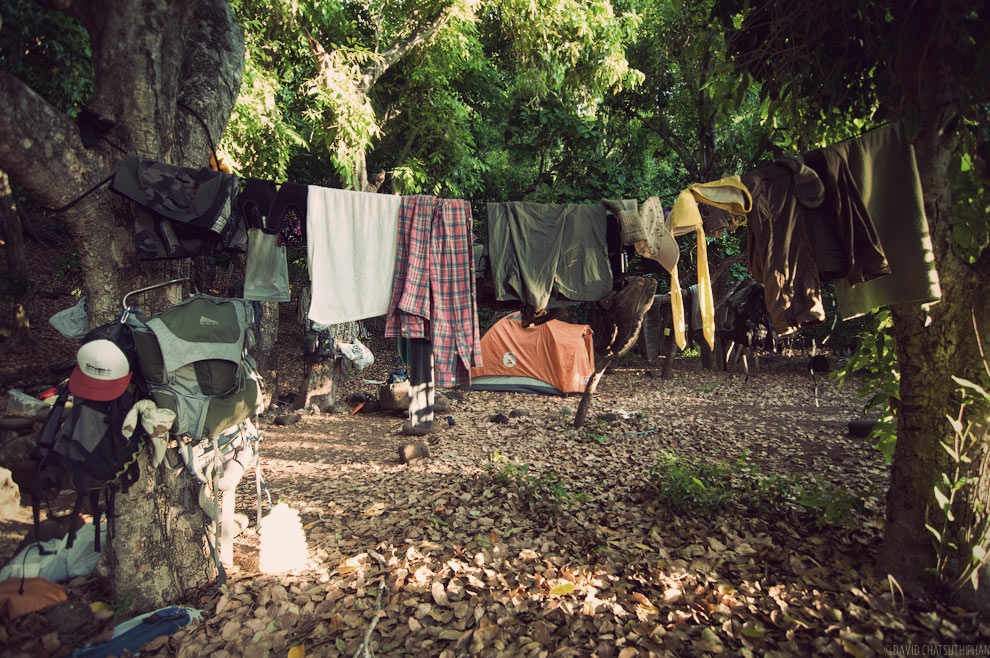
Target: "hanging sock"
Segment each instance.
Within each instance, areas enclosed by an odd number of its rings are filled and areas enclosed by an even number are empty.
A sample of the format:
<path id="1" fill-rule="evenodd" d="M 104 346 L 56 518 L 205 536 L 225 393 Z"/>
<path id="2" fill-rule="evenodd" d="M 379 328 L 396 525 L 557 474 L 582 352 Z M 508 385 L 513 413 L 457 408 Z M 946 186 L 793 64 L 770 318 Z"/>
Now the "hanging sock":
<path id="1" fill-rule="evenodd" d="M 684 235 L 693 231 L 696 235 L 698 255 L 698 285 L 703 334 L 710 348 L 714 349 L 714 302 L 708 265 L 707 246 L 699 202 L 737 214 L 744 214 L 752 210 L 752 197 L 738 175 L 716 181 L 695 184 L 680 192 L 666 222 L 673 236 Z M 683 304 L 675 264 L 671 270 L 671 301 L 675 339 L 679 348 L 683 349 L 686 344 Z"/>

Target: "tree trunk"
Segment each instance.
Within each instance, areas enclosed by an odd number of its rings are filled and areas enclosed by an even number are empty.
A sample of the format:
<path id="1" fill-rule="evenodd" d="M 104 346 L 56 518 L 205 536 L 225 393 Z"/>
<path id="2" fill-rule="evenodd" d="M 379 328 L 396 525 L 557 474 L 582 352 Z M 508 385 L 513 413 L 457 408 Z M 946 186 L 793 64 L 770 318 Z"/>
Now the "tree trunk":
<path id="1" fill-rule="evenodd" d="M 3 238 L 4 253 L 8 271 L 8 276 L 18 279 L 28 279 L 28 267 L 25 252 L 21 220 L 7 175 L 4 171 L 0 171 L 0 234 Z"/>
<path id="2" fill-rule="evenodd" d="M 224 0 L 183 0 L 149 3 L 138 0 L 47 0 L 43 3 L 76 18 L 90 33 L 95 88 L 88 108 L 117 124 L 107 136 L 127 152 L 182 166 L 206 166 L 227 122 L 239 89 L 244 55 L 243 36 Z M 4 69 L 0 71 L 0 167 L 36 201 L 59 212 L 80 253 L 91 324 L 97 325 L 118 317 L 123 292 L 170 278 L 179 263 L 137 261 L 133 241 L 132 204 L 109 191 L 105 181 L 117 168 L 121 155 L 104 142 L 85 150 L 73 121 Z M 144 462 L 140 480 L 117 501 L 117 544 L 109 546 L 104 558 L 115 598 L 124 604 L 124 613 L 156 608 L 177 600 L 185 590 L 205 584 L 213 577 L 213 564 L 204 548 L 202 515 L 197 506 L 186 512 L 177 473 Z"/>
<path id="3" fill-rule="evenodd" d="M 277 366 L 278 360 L 273 353 L 278 339 L 279 307 L 279 302 L 261 302 L 262 313 L 260 318 L 256 318 L 259 326 L 257 352 L 257 360 L 259 372 L 265 385 L 264 394 L 264 405 L 266 409 L 273 401 L 278 400 L 278 371 Z"/>
<path id="4" fill-rule="evenodd" d="M 4 348 L 12 350 L 30 350 L 39 347 L 39 343 L 30 330 L 30 322 L 27 313 L 22 304 L 19 303 L 14 306 L 14 320 L 12 333 L 9 339 L 4 343 Z"/>
<path id="5" fill-rule="evenodd" d="M 319 358 L 304 354 L 304 373 L 299 393 L 296 398 L 295 408 L 303 409 L 315 405 L 322 410 L 330 407 L 338 397 L 343 375 L 343 361 L 341 357 Z M 307 317 L 311 298 L 311 287 L 307 286 L 302 290 L 299 300 L 299 320 L 307 332 L 312 324 Z M 351 339 L 349 328 L 357 323 L 346 323 L 342 325 L 331 325 L 331 332 L 336 339 L 346 340 Z"/>
<path id="6" fill-rule="evenodd" d="M 611 365 L 613 358 L 608 356 L 604 362 L 593 374 L 589 379 L 578 406 L 573 423 L 573 428 L 580 428 L 584 426 L 592 399 L 592 395 L 607 368 Z"/>
<path id="7" fill-rule="evenodd" d="M 208 585 L 216 579 L 217 570 L 207 548 L 204 516 L 197 503 L 197 491 L 191 485 L 187 495 L 185 488 L 190 480 L 181 475 L 182 467 L 172 471 L 163 465 L 153 469 L 151 464 L 150 451 L 146 449 L 139 461 L 141 476 L 126 494 L 118 492 L 116 499 L 116 518 L 113 523 L 114 535 L 105 548 L 98 571 L 108 579 L 115 597 L 129 611 L 147 611 L 181 600 L 185 591 Z"/>
<path id="8" fill-rule="evenodd" d="M 930 86 L 919 97 L 920 130 L 915 147 L 943 297 L 928 315 L 916 305 L 892 308 L 900 374 L 900 405 L 898 411 L 898 433 L 887 500 L 887 522 L 881 555 L 882 565 L 907 592 L 936 593 L 936 579 L 925 570 L 935 566 L 935 552 L 925 524 L 937 518 L 927 516 L 937 511 L 932 489 L 943 473 L 951 473 L 952 464 L 939 442 L 952 440 L 954 434 L 946 416 L 957 416 L 959 399 L 951 375 L 979 382 L 984 376 L 974 328 L 974 316 L 985 346 L 990 342 L 990 306 L 986 302 L 990 272 L 990 257 L 986 250 L 976 265 L 968 265 L 958 258 L 951 247 L 951 187 L 948 176 L 952 135 L 941 136 L 940 128 L 956 109 L 954 79 L 946 70 L 931 70 L 914 74 Z M 990 500 L 986 488 L 965 488 L 955 517 L 966 520 L 979 505 L 986 509 Z M 985 566 L 981 573 L 984 586 L 977 591 L 967 586 L 959 595 L 966 604 L 984 610 L 990 608 L 990 590 L 987 586 L 989 573 Z M 980 466 L 985 472 L 987 455 L 984 449 Z"/>
<path id="9" fill-rule="evenodd" d="M 0 234 L 3 238 L 5 258 L 7 266 L 7 290 L 0 291 L 0 297 L 6 296 L 22 301 L 31 283 L 26 258 L 20 217 L 6 173 L 0 170 Z M 11 350 L 32 349 L 38 346 L 38 342 L 31 332 L 29 317 L 22 303 L 17 303 L 13 309 L 13 331 L 9 339 L 4 343 L 4 347 Z"/>

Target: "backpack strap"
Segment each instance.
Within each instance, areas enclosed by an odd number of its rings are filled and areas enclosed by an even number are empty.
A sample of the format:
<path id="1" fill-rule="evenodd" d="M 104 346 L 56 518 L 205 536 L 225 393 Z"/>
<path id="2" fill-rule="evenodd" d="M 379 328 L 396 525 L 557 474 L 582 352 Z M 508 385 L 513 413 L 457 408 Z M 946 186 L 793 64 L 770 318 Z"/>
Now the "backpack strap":
<path id="1" fill-rule="evenodd" d="M 41 500 L 40 483 L 37 481 L 41 474 L 37 471 L 31 483 L 32 507 L 34 528 L 35 542 L 39 547 L 39 555 L 49 555 L 53 553 L 44 549 L 40 537 L 40 506 Z"/>
<path id="2" fill-rule="evenodd" d="M 52 552 L 41 548 L 40 531 L 40 507 L 43 496 L 41 483 L 46 467 L 45 461 L 48 453 L 42 455 L 40 450 L 45 448 L 50 451 L 54 444 L 55 436 L 61 425 L 66 403 L 69 396 L 68 383 L 63 382 L 58 389 L 56 402 L 52 407 L 40 431 L 36 442 L 35 453 L 37 459 L 30 485 L 30 492 L 32 499 L 32 505 L 35 539 L 39 546 L 39 552 L 43 555 L 52 554 Z"/>
<path id="3" fill-rule="evenodd" d="M 94 551 L 98 553 L 101 552 L 101 534 L 100 527 L 102 514 L 99 505 L 99 490 L 90 491 L 90 502 L 93 512 L 95 536 Z M 106 510 L 108 533 L 111 526 L 110 521 L 112 513 L 112 505 L 110 497 L 109 499 L 111 488 L 104 489 L 107 500 Z"/>
<path id="4" fill-rule="evenodd" d="M 56 402 L 52 407 L 40 431 L 36 444 L 38 448 L 53 446 L 55 436 L 62 422 L 66 403 L 70 394 L 67 382 L 63 382 L 58 389 Z"/>
<path id="5" fill-rule="evenodd" d="M 77 535 L 77 531 L 76 522 L 82 509 L 83 500 L 83 496 L 80 492 L 76 497 L 71 514 L 69 522 L 69 529 L 67 537 L 66 548 L 72 548 Z M 97 511 L 93 514 L 97 524 L 98 524 L 99 512 Z"/>

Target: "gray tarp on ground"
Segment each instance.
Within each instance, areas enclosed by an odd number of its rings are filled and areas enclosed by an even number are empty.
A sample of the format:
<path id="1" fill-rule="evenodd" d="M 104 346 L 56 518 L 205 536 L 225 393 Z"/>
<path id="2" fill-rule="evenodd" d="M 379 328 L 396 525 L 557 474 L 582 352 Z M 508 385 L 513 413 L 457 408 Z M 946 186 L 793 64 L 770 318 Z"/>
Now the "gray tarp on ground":
<path id="1" fill-rule="evenodd" d="M 571 204 L 561 205 L 524 202 L 488 203 L 489 256 L 497 300 L 519 300 L 538 309 L 562 305 L 560 297 L 575 301 L 597 301 L 612 292 L 613 281 L 606 246 L 606 209 L 600 204 Z"/>
<path id="2" fill-rule="evenodd" d="M 851 286 L 844 280 L 836 281 L 836 297 L 843 319 L 849 319 L 870 312 L 871 308 L 901 303 L 923 303 L 941 299 L 941 294 L 924 207 L 921 184 L 913 148 L 906 138 L 901 123 L 871 131 L 860 137 L 831 146 L 847 163 L 866 207 L 875 224 L 891 270 L 888 275 Z"/>

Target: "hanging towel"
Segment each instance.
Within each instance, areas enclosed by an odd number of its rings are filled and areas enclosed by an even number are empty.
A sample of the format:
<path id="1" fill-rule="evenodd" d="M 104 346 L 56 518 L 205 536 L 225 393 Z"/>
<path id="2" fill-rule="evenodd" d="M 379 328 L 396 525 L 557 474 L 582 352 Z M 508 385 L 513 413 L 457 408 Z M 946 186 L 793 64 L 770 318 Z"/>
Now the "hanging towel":
<path id="1" fill-rule="evenodd" d="M 563 205 L 522 202 L 488 203 L 489 256 L 497 300 L 518 300 L 540 311 L 578 301 L 597 301 L 612 292 L 613 282 L 606 241 L 606 209 L 600 204 L 571 204 Z"/>
<path id="2" fill-rule="evenodd" d="M 312 289 L 309 317 L 314 323 L 333 324 L 386 315 L 391 297 L 396 249 L 400 196 L 368 193 L 309 186 L 306 217 L 307 251 Z"/>
<path id="3" fill-rule="evenodd" d="M 850 319 L 869 312 L 874 308 L 892 304 L 933 302 L 941 298 L 940 284 L 935 265 L 921 185 L 913 147 L 905 136 L 903 126 L 898 123 L 873 130 L 860 137 L 828 147 L 845 160 L 864 203 L 874 221 L 890 267 L 890 275 L 852 285 L 844 281 L 836 282 L 836 297 L 843 319 Z"/>
<path id="4" fill-rule="evenodd" d="M 710 348 L 714 349 L 714 304 L 707 258 L 707 244 L 698 201 L 736 214 L 746 214 L 752 207 L 752 199 L 748 190 L 737 175 L 712 182 L 695 184 L 680 192 L 668 219 L 668 224 L 674 237 L 695 231 L 697 237 L 699 301 L 703 334 Z M 671 270 L 671 301 L 674 324 L 675 339 L 681 350 L 686 346 L 684 314 L 676 263 Z"/>

